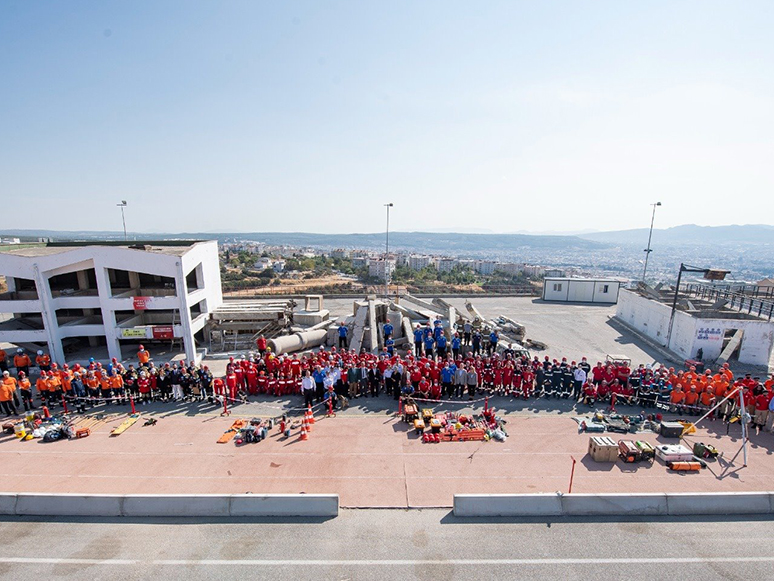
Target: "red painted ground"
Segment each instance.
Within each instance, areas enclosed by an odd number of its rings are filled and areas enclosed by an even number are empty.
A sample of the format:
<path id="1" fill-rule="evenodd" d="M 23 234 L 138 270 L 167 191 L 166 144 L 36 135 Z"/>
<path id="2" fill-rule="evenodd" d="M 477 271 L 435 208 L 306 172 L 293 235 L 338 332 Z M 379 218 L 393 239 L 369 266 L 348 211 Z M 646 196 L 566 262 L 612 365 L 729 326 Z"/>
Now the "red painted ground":
<path id="1" fill-rule="evenodd" d="M 738 426 L 733 426 L 730 438 L 718 421 L 707 428 L 721 430 L 723 435 L 701 430 L 697 439 L 714 444 L 724 456 L 701 473 L 683 475 L 669 472 L 662 464 L 599 464 L 586 456 L 589 435 L 577 434 L 577 425 L 569 417 L 509 415 L 509 438 L 506 443 L 486 442 L 422 444 L 404 423 L 383 414 L 318 419 L 307 442 L 298 441 L 297 432 L 286 441 L 275 430 L 267 441 L 236 447 L 233 442 L 219 445 L 216 441 L 233 420 L 216 416 L 159 416 L 159 424 L 143 428 L 141 420 L 119 437 L 109 438 L 110 428 L 120 423 L 119 418 L 101 427 L 86 439 L 44 443 L 40 441 L 20 442 L 12 436 L 0 436 L 0 490 L 13 492 L 154 493 L 339 493 L 342 506 L 375 507 L 451 506 L 454 493 L 567 492 L 573 455 L 578 461 L 573 492 L 745 491 L 772 490 L 774 435 L 767 433 L 752 437 L 747 468 L 743 468 Z M 636 437 L 655 443 L 676 443 L 675 439 L 663 440 L 654 434 L 641 434 Z"/>

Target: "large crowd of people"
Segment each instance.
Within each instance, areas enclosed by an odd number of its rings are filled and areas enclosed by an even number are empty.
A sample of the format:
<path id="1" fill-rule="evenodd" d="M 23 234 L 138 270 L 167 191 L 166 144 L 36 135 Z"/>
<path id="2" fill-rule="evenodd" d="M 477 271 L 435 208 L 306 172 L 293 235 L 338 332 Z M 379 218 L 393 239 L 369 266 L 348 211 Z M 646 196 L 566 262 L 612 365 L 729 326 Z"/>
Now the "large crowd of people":
<path id="1" fill-rule="evenodd" d="M 126 404 L 130 398 L 141 404 L 152 401 L 208 400 L 216 404 L 224 400 L 246 401 L 253 396 L 302 396 L 305 406 L 327 401 L 334 405 L 360 398 L 411 396 L 416 399 L 472 401 L 477 397 L 558 398 L 593 407 L 623 405 L 658 409 L 686 415 L 703 414 L 723 402 L 709 417 L 731 418 L 739 411 L 740 391 L 754 428 L 771 430 L 774 419 L 774 376 L 763 381 L 748 374 L 736 378 L 726 363 L 715 371 L 708 369 L 698 372 L 695 367 L 679 370 L 663 365 L 630 365 L 627 361 L 589 362 L 585 356 L 574 360 L 535 356 L 531 359 L 522 352 L 499 347 L 496 331 L 482 341 L 478 330 L 461 329 L 448 343 L 439 322 L 415 328 L 414 348 L 401 356 L 396 352 L 390 324 L 384 325 L 383 350 L 377 354 L 349 349 L 346 332 L 340 333 L 338 347 L 322 348 L 300 355 L 275 355 L 261 336 L 253 353 L 229 359 L 224 377 L 214 377 L 207 366 L 184 361 L 156 364 L 148 351 L 140 346 L 136 363 L 125 366 L 114 359 L 104 364 L 91 359 L 87 366 L 58 364 L 39 351 L 34 361 L 20 349 L 11 361 L 16 374 L 11 375 L 8 355 L 0 351 L 0 368 L 4 372 L 0 390 L 0 403 L 7 416 L 34 409 L 36 401 L 54 407 L 68 401 L 79 411 L 97 403 Z M 38 379 L 32 384 L 29 369 L 38 367 Z"/>

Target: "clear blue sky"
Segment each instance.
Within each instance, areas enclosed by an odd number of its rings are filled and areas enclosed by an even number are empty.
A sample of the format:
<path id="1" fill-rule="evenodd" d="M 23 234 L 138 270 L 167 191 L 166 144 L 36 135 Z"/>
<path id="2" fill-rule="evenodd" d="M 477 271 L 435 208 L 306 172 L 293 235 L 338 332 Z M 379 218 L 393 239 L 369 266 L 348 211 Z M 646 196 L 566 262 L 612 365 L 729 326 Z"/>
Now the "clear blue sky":
<path id="1" fill-rule="evenodd" d="M 401 230 L 464 229 L 502 232 L 600 230 L 648 226 L 651 202 L 662 201 L 656 226 L 685 224 L 774 223 L 774 1 L 628 2 L 491 2 L 238 2 L 100 1 L 32 2 L 8 0 L 0 4 L 0 189 L 5 209 L 23 207 L 23 213 L 3 212 L 0 228 L 121 229 L 117 201 L 127 199 L 130 231 L 285 231 L 360 232 L 384 229 L 384 202 L 395 202 L 391 227 Z"/>

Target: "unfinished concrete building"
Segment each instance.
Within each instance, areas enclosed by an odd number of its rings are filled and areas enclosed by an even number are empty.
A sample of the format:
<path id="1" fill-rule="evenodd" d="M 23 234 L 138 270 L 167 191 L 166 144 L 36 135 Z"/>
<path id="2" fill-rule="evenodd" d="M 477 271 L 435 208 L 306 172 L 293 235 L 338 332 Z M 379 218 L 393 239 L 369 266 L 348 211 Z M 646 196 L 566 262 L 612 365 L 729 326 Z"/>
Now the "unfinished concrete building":
<path id="1" fill-rule="evenodd" d="M 69 353 L 105 347 L 109 356 L 120 359 L 133 356 L 139 344 L 157 341 L 178 341 L 188 360 L 197 358 L 197 342 L 203 342 L 203 329 L 208 313 L 222 303 L 217 241 L 166 241 L 141 243 L 50 243 L 0 251 L 0 273 L 7 281 L 8 291 L 0 296 L 0 340 L 33 350 L 41 348 L 48 350 L 55 361 L 65 362 Z"/>

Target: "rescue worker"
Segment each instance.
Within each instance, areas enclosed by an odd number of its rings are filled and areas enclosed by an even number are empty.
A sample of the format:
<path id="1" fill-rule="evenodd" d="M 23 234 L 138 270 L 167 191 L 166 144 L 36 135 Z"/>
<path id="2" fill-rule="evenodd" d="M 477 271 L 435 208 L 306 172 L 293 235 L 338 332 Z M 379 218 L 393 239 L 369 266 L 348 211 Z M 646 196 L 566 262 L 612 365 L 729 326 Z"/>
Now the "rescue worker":
<path id="1" fill-rule="evenodd" d="M 139 363 L 140 368 L 147 365 L 150 360 L 151 355 L 149 351 L 146 350 L 142 344 L 141 344 L 138 351 L 137 356 Z"/>
<path id="2" fill-rule="evenodd" d="M 41 372 L 45 371 L 46 372 L 50 371 L 51 367 L 51 362 L 50 357 L 41 350 L 37 350 L 36 360 L 36 364 Z"/>
<path id="3" fill-rule="evenodd" d="M 25 375 L 29 376 L 29 368 L 31 365 L 31 361 L 28 355 L 22 350 L 24 349 L 18 348 L 16 354 L 14 357 L 14 365 L 18 374 L 23 371 Z"/>
<path id="4" fill-rule="evenodd" d="M 23 372 L 19 374 L 18 383 L 20 390 L 22 403 L 24 406 L 25 411 L 29 412 L 33 409 L 32 392 L 32 386 L 28 377 Z"/>
<path id="5" fill-rule="evenodd" d="M 0 384 L 0 406 L 7 416 L 18 414 L 14 401 L 16 390 L 18 384 L 16 379 L 10 376 L 9 371 L 3 371 L 3 378 Z"/>

